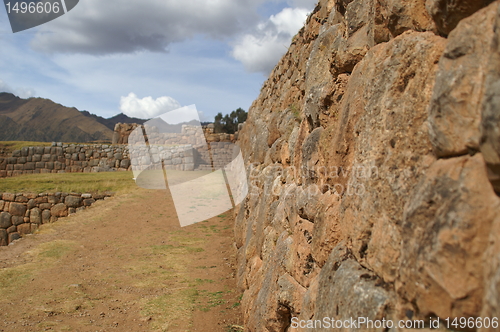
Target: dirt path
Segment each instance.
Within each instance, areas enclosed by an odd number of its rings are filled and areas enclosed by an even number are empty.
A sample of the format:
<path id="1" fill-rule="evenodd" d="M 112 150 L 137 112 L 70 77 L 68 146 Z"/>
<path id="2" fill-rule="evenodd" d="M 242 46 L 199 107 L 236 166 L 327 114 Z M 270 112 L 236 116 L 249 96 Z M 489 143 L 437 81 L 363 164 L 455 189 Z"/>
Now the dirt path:
<path id="1" fill-rule="evenodd" d="M 234 285 L 234 252 L 232 246 L 232 214 L 228 213 L 185 228 L 179 227 L 173 204 L 164 191 L 150 191 L 139 189 L 135 192 L 101 202 L 89 209 L 52 224 L 42 226 L 39 234 L 28 236 L 11 246 L 0 248 L 0 331 L 160 331 L 240 331 L 241 319 L 239 304 L 240 294 Z"/>

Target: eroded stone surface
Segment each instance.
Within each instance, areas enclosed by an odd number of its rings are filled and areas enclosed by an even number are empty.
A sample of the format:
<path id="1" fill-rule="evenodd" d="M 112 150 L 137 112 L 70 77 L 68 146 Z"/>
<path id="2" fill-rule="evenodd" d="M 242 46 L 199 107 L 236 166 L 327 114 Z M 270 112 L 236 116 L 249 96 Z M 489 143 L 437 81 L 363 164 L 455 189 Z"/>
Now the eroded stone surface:
<path id="1" fill-rule="evenodd" d="M 445 51 L 439 62 L 439 68 L 430 108 L 430 114 L 431 138 L 438 157 L 458 156 L 479 150 L 481 134 L 481 113 L 486 79 L 490 59 L 495 53 L 490 52 L 492 48 L 498 3 L 495 4 L 460 22 L 456 29 L 450 34 Z M 486 84 L 486 89 L 491 89 L 494 82 Z M 488 119 L 487 123 L 495 123 Z"/>
<path id="2" fill-rule="evenodd" d="M 497 96 L 500 67 L 498 59 L 498 2 L 473 6 L 462 12 L 449 1 L 422 1 L 322 0 L 262 88 L 261 95 L 253 104 L 239 140 L 249 171 L 250 194 L 238 210 L 235 227 L 236 245 L 238 249 L 238 282 L 244 293 L 242 305 L 248 331 L 296 331 L 290 328 L 291 316 L 303 319 L 321 319 L 325 316 L 343 318 L 362 316 L 380 318 L 428 320 L 431 315 L 473 317 L 498 315 L 500 299 L 497 291 L 500 278 L 500 209 L 495 171 L 500 163 Z M 437 35 L 438 28 L 442 35 L 452 24 L 455 29 L 447 39 Z M 453 13 L 441 20 L 443 8 Z"/>
<path id="3" fill-rule="evenodd" d="M 481 149 L 488 166 L 488 176 L 496 191 L 500 194 L 500 130 L 499 126 L 500 120 L 500 74 L 498 68 L 500 68 L 500 5 L 497 5 L 496 17 L 494 25 L 494 33 L 488 64 L 486 68 L 486 75 L 484 96 L 482 108 L 481 135 L 482 133 L 481 145 Z"/>
<path id="4" fill-rule="evenodd" d="M 447 35 L 458 25 L 461 20 L 475 13 L 475 12 L 493 2 L 495 0 L 463 0 L 459 1 L 451 0 L 426 0 L 425 4 L 428 12 L 432 17 L 436 23 L 438 29 L 442 34 Z"/>

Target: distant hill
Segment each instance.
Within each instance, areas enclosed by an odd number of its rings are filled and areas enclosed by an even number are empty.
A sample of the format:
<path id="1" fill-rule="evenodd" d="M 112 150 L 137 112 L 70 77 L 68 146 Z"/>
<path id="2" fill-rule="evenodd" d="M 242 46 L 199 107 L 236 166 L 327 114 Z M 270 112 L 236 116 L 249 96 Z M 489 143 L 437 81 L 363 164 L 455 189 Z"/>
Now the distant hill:
<path id="1" fill-rule="evenodd" d="M 181 133 L 182 131 L 182 126 L 184 125 L 195 126 L 201 126 L 201 122 L 194 120 L 173 125 L 166 122 L 163 119 L 159 118 L 155 118 L 149 121 L 148 120 L 148 125 L 151 126 L 156 126 L 161 133 Z"/>
<path id="2" fill-rule="evenodd" d="M 142 123 L 147 120 L 130 118 L 123 114 L 117 115 L 109 119 L 103 118 L 85 111 L 81 112 L 76 109 L 63 106 L 48 99 L 38 98 L 23 99 L 9 93 L 0 93 L 0 141 L 13 140 L 49 142 L 53 141 L 74 142 L 111 141 L 115 124 L 119 122 L 126 123 Z"/>
<path id="3" fill-rule="evenodd" d="M 109 129 L 114 130 L 115 125 L 118 123 L 135 123 L 142 124 L 149 120 L 147 120 L 136 118 L 132 118 L 122 113 L 119 114 L 107 119 L 96 115 L 91 113 L 87 111 L 80 111 L 82 114 L 88 117 L 95 119 L 95 120 L 109 128 Z"/>

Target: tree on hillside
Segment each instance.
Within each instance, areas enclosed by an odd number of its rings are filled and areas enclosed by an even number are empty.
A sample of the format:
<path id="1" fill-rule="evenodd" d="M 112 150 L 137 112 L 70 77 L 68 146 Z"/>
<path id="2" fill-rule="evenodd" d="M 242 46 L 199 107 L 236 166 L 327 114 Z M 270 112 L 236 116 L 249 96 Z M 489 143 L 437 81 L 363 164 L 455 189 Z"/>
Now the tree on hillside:
<path id="1" fill-rule="evenodd" d="M 234 134 L 238 129 L 238 124 L 246 121 L 248 113 L 244 110 L 241 107 L 236 110 L 231 112 L 231 113 L 224 116 L 219 112 L 215 117 L 214 125 L 214 129 L 215 133 L 225 133 Z"/>

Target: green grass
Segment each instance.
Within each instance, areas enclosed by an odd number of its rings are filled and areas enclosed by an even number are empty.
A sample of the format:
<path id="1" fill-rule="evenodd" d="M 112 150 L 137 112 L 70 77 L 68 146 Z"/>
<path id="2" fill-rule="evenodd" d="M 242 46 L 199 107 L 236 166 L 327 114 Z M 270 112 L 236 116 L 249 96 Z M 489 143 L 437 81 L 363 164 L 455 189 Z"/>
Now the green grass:
<path id="1" fill-rule="evenodd" d="M 152 329 L 158 331 L 167 331 L 176 330 L 176 323 L 182 322 L 190 319 L 190 313 L 194 308 L 194 303 L 199 293 L 195 289 L 188 288 L 184 289 L 178 289 L 168 290 L 169 293 L 152 298 L 143 300 L 143 308 L 140 313 L 144 316 L 154 317 L 151 326 Z"/>
<path id="2" fill-rule="evenodd" d="M 132 172 L 103 172 L 101 173 L 72 173 L 50 174 L 31 174 L 14 177 L 0 179 L 0 192 L 10 192 L 14 193 L 23 192 L 32 192 L 36 193 L 51 192 L 77 192 L 92 193 L 108 191 L 123 193 L 131 191 L 137 187 L 133 179 Z"/>
<path id="3" fill-rule="evenodd" d="M 46 146 L 50 146 L 53 144 L 49 142 L 40 142 L 20 141 L 0 141 L 0 148 L 2 147 L 6 149 L 7 151 L 11 152 L 17 150 L 19 150 L 25 147 L 35 147 Z"/>
<path id="4" fill-rule="evenodd" d="M 17 287 L 22 287 L 22 285 L 39 273 L 41 269 L 49 268 L 54 262 L 63 257 L 73 250 L 75 246 L 74 242 L 59 240 L 45 243 L 30 251 L 23 253 L 35 258 L 33 262 L 9 268 L 0 269 L 0 306 L 7 302 L 10 296 L 16 296 L 14 289 Z"/>
<path id="5" fill-rule="evenodd" d="M 41 257 L 55 259 L 60 259 L 68 253 L 74 249 L 74 243 L 67 241 L 58 240 L 58 241 L 49 242 L 44 244 L 40 246 L 41 250 L 38 255 Z"/>

